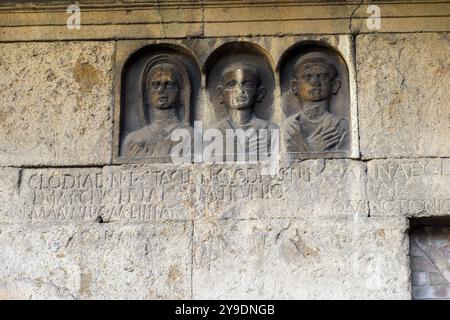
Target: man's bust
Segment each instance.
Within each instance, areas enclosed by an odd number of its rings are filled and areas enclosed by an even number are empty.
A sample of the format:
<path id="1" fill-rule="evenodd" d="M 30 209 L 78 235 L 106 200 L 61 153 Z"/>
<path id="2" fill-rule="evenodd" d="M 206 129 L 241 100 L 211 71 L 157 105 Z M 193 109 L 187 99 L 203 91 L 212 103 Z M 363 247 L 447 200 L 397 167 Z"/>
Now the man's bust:
<path id="1" fill-rule="evenodd" d="M 176 129 L 187 129 L 191 131 L 191 127 L 179 119 L 178 110 L 182 105 L 181 100 L 183 85 L 182 76 L 179 67 L 169 61 L 163 59 L 162 61 L 156 63 L 149 69 L 144 81 L 144 93 L 143 95 L 145 107 L 150 110 L 150 124 L 128 134 L 125 139 L 124 148 L 124 154 L 127 156 L 153 156 L 157 157 L 166 156 L 170 156 L 172 149 L 178 142 L 171 140 L 171 134 Z"/>
<path id="2" fill-rule="evenodd" d="M 330 105 L 330 100 L 333 94 L 337 94 L 340 88 L 340 81 L 336 79 L 337 75 L 336 68 L 326 55 L 320 52 L 312 52 L 301 57 L 295 64 L 291 86 L 292 93 L 297 97 L 299 105 L 299 111 L 285 120 L 282 125 L 281 130 L 282 145 L 285 151 L 289 153 L 307 153 L 337 151 L 342 148 L 348 135 L 348 122 L 343 118 L 330 113 L 329 109 Z"/>
<path id="3" fill-rule="evenodd" d="M 214 125 L 214 128 L 220 129 L 225 139 L 227 130 L 231 130 L 235 132 L 240 129 L 244 131 L 247 135 L 249 143 L 245 146 L 240 146 L 246 153 L 258 151 L 259 146 L 264 145 L 267 147 L 266 151 L 270 151 L 270 130 L 278 127 L 269 121 L 258 118 L 253 111 L 255 105 L 263 100 L 266 94 L 266 90 L 261 84 L 260 74 L 257 67 L 247 63 L 233 63 L 226 67 L 221 74 L 221 80 L 216 89 L 216 94 L 219 102 L 225 106 L 229 115 Z M 267 136 L 261 135 L 261 129 L 267 130 Z"/>

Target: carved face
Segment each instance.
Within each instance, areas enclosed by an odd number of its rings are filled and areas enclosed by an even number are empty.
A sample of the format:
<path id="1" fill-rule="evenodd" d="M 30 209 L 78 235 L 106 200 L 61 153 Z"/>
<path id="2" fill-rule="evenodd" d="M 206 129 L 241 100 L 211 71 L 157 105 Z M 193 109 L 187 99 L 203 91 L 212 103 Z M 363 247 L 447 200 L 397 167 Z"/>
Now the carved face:
<path id="1" fill-rule="evenodd" d="M 329 99 L 333 92 L 333 86 L 332 71 L 327 64 L 318 62 L 319 63 L 306 63 L 298 67 L 296 78 L 292 84 L 292 88 L 295 94 L 303 101 L 310 101 L 315 102 Z"/>
<path id="2" fill-rule="evenodd" d="M 151 106 L 158 109 L 164 109 L 177 108 L 180 102 L 181 81 L 174 66 L 167 63 L 163 63 L 153 67 L 149 73 L 147 85 L 147 103 Z"/>
<path id="3" fill-rule="evenodd" d="M 257 99 L 258 83 L 259 83 L 258 74 L 253 70 L 243 67 L 238 67 L 225 73 L 222 79 L 222 91 L 221 93 L 224 104 L 229 108 L 236 110 L 251 108 Z"/>

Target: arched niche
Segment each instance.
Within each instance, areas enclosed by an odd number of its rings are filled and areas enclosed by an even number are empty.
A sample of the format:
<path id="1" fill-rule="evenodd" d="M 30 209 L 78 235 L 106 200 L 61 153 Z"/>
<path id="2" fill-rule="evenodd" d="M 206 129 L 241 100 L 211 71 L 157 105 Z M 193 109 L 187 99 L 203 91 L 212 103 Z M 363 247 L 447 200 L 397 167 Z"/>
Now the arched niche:
<path id="1" fill-rule="evenodd" d="M 123 145 L 125 138 L 129 133 L 137 130 L 151 123 L 151 113 L 144 103 L 144 88 L 147 74 L 153 65 L 160 63 L 168 63 L 174 65 L 180 72 L 183 85 L 182 93 L 180 99 L 181 104 L 178 110 L 178 117 L 185 125 L 191 125 L 195 116 L 195 105 L 198 98 L 201 80 L 201 73 L 196 59 L 191 51 L 181 46 L 169 44 L 153 44 L 144 47 L 131 54 L 124 65 L 122 70 L 121 89 L 120 130 L 120 147 L 119 154 L 123 157 Z"/>
<path id="2" fill-rule="evenodd" d="M 281 127 L 282 147 L 284 142 L 292 141 L 292 145 L 297 144 L 298 148 L 293 148 L 301 151 L 289 151 L 290 147 L 285 145 L 284 151 L 301 154 L 300 159 L 308 154 L 313 157 L 345 157 L 350 148 L 351 142 L 351 109 L 349 75 L 347 64 L 339 52 L 325 43 L 313 41 L 304 41 L 296 44 L 287 49 L 281 57 L 276 69 L 280 73 L 281 105 L 284 116 Z M 312 72 L 312 65 L 320 65 L 335 69 L 336 73 L 335 77 L 328 82 L 331 88 L 329 98 L 321 101 L 326 101 L 326 113 L 322 117 L 308 118 L 305 112 L 314 110 L 305 108 L 299 98 L 299 94 L 294 94 L 293 81 L 299 82 L 295 77 L 296 72 L 303 69 L 302 77 Z M 340 138 L 338 144 L 332 147 L 322 148 L 317 147 L 328 144 L 311 139 L 319 126 L 323 126 L 323 132 L 337 126 Z M 310 87 L 311 92 L 316 95 L 326 92 Z M 315 108 L 313 102 L 307 106 Z M 296 69 L 296 64 L 302 67 Z M 283 135 L 287 140 L 283 142 Z M 319 82 L 315 83 L 321 88 Z M 297 87 L 296 91 L 302 91 Z M 309 68 L 307 72 L 304 68 Z"/>
<path id="3" fill-rule="evenodd" d="M 219 103 L 216 94 L 216 87 L 220 84 L 222 72 L 231 64 L 238 63 L 247 63 L 255 66 L 258 70 L 261 80 L 261 84 L 266 90 L 266 94 L 261 102 L 256 103 L 253 110 L 256 116 L 261 119 L 270 120 L 273 112 L 274 94 L 275 83 L 271 59 L 269 54 L 259 45 L 247 42 L 237 41 L 224 44 L 213 51 L 207 59 L 204 65 L 203 69 L 206 79 L 206 89 L 208 96 L 210 107 L 214 108 L 215 120 L 224 119 L 227 115 L 227 111 L 225 107 Z"/>
<path id="4" fill-rule="evenodd" d="M 281 57 L 276 69 L 280 74 L 280 84 L 282 99 L 283 114 L 287 117 L 297 112 L 297 99 L 292 93 L 290 83 L 292 79 L 294 70 L 294 66 L 298 59 L 307 54 L 313 52 L 320 52 L 326 55 L 337 69 L 337 76 L 341 84 L 338 94 L 333 96 L 330 103 L 330 112 L 344 117 L 349 119 L 350 113 L 349 86 L 349 74 L 347 65 L 345 61 L 338 51 L 324 43 L 315 41 L 305 41 L 296 44 L 287 49 Z"/>

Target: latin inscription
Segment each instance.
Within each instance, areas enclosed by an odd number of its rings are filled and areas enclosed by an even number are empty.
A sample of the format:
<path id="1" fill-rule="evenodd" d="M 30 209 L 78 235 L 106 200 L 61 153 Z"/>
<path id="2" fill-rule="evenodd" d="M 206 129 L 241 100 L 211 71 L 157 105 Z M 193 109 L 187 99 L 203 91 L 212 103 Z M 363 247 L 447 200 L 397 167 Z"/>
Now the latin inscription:
<path id="1" fill-rule="evenodd" d="M 427 215 L 442 215 L 450 213 L 450 163 L 449 159 L 418 159 L 414 160 L 374 160 L 368 163 L 368 194 L 371 214 L 399 214 L 408 216 Z"/>
<path id="2" fill-rule="evenodd" d="M 155 166 L 119 167 L 109 167 L 102 170 L 82 170 L 78 173 L 74 168 L 67 171 L 46 169 L 36 173 L 30 170 L 24 174 L 25 184 L 21 193 L 27 196 L 27 213 L 32 221 L 58 220 L 65 221 L 94 221 L 100 217 L 102 221 L 140 221 L 163 220 L 187 220 L 209 215 L 216 211 L 227 210 L 228 207 L 256 201 L 285 201 L 300 191 L 303 195 L 308 190 L 318 190 L 320 185 L 332 181 L 338 183 L 349 176 L 354 178 L 361 174 L 349 169 L 344 160 L 327 163 L 314 161 L 280 169 L 275 176 L 261 175 L 261 167 L 239 166 L 206 166 L 159 169 Z"/>
<path id="3" fill-rule="evenodd" d="M 225 165 L 173 167 L 159 168 L 155 165 L 107 167 L 103 169 L 32 170 L 25 169 L 22 180 L 21 194 L 26 200 L 25 212 L 31 221 L 142 221 L 165 220 L 189 220 L 204 217 L 219 217 L 230 216 L 244 218 L 242 208 L 249 205 L 257 206 L 259 217 L 294 217 L 302 215 L 438 215 L 450 213 L 450 162 L 446 159 L 421 159 L 417 160 L 373 160 L 366 163 L 349 160 L 309 160 L 280 169 L 275 176 L 262 175 L 259 166 L 229 166 Z"/>

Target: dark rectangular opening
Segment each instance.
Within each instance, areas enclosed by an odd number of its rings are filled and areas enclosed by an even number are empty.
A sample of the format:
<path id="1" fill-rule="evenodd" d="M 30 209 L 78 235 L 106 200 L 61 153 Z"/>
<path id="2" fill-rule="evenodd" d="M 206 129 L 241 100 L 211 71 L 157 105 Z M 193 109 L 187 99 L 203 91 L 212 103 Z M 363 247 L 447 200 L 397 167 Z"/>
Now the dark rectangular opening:
<path id="1" fill-rule="evenodd" d="M 410 220 L 410 232 L 409 236 L 410 242 L 410 260 L 411 274 L 412 296 L 414 300 L 450 300 L 450 217 L 428 217 L 426 218 L 416 218 Z"/>

